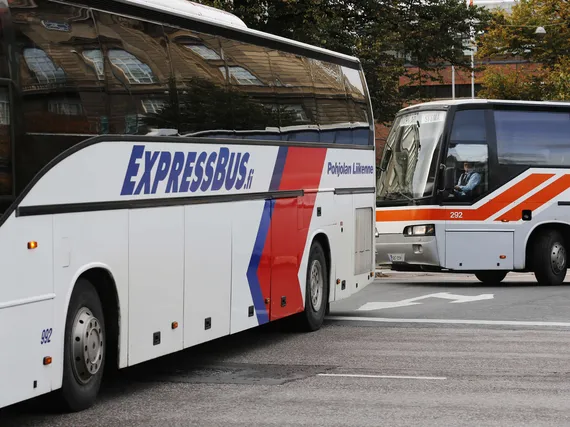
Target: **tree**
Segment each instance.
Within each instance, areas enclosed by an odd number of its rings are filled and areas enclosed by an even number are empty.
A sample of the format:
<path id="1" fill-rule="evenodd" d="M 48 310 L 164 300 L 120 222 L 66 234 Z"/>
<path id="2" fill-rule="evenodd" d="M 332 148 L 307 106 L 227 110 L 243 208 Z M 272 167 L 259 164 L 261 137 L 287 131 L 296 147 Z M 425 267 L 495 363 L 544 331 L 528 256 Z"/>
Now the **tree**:
<path id="1" fill-rule="evenodd" d="M 487 30 L 480 38 L 478 56 L 483 59 L 521 59 L 535 65 L 532 69 L 529 64 L 518 67 L 508 73 L 488 66 L 483 75 L 484 85 L 481 96 L 493 98 L 539 100 L 559 100 L 570 99 L 570 76 L 567 70 L 570 60 L 570 2 L 555 0 L 521 0 L 512 7 L 512 12 L 498 11 L 494 13 Z M 542 37 L 536 36 L 535 31 L 540 25 L 546 29 L 546 34 Z"/>
<path id="2" fill-rule="evenodd" d="M 469 38 L 471 28 L 484 27 L 489 18 L 488 12 L 481 7 L 467 6 L 464 0 L 201 0 L 205 4 L 224 9 L 239 16 L 249 27 L 325 48 L 356 56 L 361 60 L 372 100 L 374 115 L 378 122 L 386 123 L 391 121 L 395 112 L 405 104 L 420 98 L 420 93 L 402 90 L 400 81 L 403 76 L 409 86 L 420 85 L 428 80 L 439 79 L 438 72 L 450 63 L 460 68 L 470 67 L 467 57 L 462 55 L 465 40 Z"/>

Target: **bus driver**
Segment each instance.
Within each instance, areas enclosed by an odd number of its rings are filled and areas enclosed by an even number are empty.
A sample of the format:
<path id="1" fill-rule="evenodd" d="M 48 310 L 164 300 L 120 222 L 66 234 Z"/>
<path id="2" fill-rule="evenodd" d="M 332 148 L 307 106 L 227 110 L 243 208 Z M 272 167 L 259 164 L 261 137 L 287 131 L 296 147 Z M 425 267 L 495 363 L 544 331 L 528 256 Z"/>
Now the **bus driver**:
<path id="1" fill-rule="evenodd" d="M 472 162 L 464 162 L 464 173 L 460 176 L 457 184 L 454 188 L 455 195 L 463 198 L 472 196 L 473 191 L 479 184 L 481 180 L 481 175 L 473 169 L 474 166 Z"/>

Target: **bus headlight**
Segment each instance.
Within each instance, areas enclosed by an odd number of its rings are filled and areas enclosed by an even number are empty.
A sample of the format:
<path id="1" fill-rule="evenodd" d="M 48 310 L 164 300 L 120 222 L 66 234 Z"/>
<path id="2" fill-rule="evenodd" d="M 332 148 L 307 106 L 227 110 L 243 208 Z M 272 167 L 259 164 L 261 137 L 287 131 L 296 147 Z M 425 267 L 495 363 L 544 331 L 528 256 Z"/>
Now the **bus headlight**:
<path id="1" fill-rule="evenodd" d="M 435 226 L 432 224 L 427 224 L 425 225 L 420 225 L 408 226 L 404 228 L 404 235 L 409 237 L 412 236 L 435 236 Z"/>
<path id="2" fill-rule="evenodd" d="M 376 227 L 375 228 L 375 237 L 378 238 L 379 237 L 379 233 Z"/>

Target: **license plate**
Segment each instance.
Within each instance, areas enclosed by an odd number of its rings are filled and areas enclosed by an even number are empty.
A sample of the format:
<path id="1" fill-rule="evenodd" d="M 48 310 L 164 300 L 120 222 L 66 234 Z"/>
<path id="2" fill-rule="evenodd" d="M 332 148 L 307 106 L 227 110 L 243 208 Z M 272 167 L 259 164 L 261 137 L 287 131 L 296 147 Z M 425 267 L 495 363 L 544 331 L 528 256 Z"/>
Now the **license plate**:
<path id="1" fill-rule="evenodd" d="M 404 262 L 405 260 L 405 255 L 403 254 L 388 254 L 391 262 Z"/>

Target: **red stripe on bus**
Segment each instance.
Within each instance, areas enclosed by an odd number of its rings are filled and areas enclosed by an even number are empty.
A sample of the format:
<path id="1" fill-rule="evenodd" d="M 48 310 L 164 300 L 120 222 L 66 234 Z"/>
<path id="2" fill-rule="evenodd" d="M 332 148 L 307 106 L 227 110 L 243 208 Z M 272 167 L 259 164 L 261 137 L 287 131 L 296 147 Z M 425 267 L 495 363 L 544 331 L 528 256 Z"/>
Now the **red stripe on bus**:
<path id="1" fill-rule="evenodd" d="M 517 221 L 522 219 L 522 210 L 535 210 L 552 200 L 566 190 L 570 188 L 570 174 L 562 176 L 530 197 L 523 201 L 507 212 L 499 217 L 496 221 Z"/>

